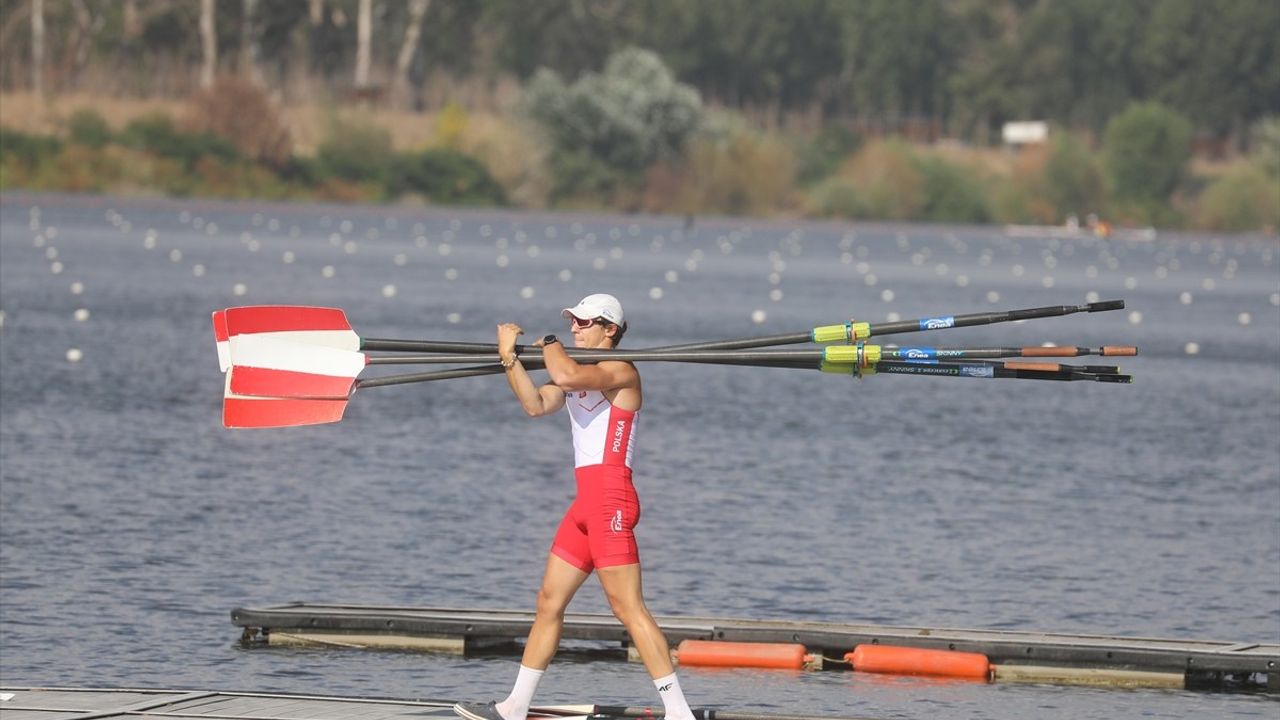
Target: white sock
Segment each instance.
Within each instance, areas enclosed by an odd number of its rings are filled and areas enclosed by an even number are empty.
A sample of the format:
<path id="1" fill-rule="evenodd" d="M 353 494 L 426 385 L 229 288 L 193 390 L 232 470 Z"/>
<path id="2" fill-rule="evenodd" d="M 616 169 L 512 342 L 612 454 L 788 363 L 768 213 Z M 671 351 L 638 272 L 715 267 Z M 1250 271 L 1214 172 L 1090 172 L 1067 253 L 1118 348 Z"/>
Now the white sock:
<path id="1" fill-rule="evenodd" d="M 675 672 L 661 678 L 654 679 L 654 683 L 663 702 L 665 720 L 696 720 L 684 696 Z"/>
<path id="2" fill-rule="evenodd" d="M 530 668 L 521 664 L 517 677 L 510 695 L 504 700 L 496 705 L 498 710 L 507 720 L 525 720 L 535 692 L 544 671 Z"/>

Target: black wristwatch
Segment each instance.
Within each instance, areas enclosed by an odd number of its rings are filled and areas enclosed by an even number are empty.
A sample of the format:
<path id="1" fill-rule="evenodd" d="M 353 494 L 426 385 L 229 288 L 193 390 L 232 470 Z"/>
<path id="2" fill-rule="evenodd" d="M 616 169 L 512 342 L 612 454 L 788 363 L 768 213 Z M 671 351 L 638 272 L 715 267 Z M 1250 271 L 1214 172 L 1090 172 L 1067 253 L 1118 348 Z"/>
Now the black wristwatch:
<path id="1" fill-rule="evenodd" d="M 542 337 L 543 348 L 551 344 L 560 342 L 558 338 L 555 334 L 549 334 Z"/>

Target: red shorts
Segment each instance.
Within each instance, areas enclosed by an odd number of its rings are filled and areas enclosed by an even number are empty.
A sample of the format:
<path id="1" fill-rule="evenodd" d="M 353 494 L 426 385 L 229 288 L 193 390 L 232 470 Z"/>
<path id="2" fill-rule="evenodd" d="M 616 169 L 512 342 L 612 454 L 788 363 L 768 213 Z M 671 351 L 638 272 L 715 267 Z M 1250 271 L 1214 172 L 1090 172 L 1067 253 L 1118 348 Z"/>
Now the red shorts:
<path id="1" fill-rule="evenodd" d="M 631 478 L 631 469 L 620 465 L 594 465 L 576 468 L 577 495 L 560 524 L 551 548 L 552 553 L 586 573 L 590 573 L 595 568 L 639 563 L 638 549 L 633 530 L 640 518 L 640 506 Z"/>

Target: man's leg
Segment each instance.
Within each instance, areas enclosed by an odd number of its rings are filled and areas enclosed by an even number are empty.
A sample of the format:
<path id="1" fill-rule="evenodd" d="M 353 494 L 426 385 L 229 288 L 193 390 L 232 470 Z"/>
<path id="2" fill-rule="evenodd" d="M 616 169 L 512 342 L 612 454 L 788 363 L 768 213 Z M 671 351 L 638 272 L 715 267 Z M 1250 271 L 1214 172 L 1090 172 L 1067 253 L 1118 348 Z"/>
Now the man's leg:
<path id="1" fill-rule="evenodd" d="M 643 600 L 640 564 L 631 564 L 597 568 L 598 575 L 614 614 L 625 626 L 663 701 L 666 720 L 692 720 L 693 716 L 675 675 L 666 638 L 649 612 Z"/>

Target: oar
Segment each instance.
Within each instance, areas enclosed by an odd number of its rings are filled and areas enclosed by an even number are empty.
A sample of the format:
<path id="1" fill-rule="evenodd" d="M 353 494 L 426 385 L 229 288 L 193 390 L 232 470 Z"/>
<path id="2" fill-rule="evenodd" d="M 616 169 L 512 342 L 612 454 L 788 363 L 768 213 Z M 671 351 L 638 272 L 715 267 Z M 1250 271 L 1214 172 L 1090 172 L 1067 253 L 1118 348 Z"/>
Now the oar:
<path id="1" fill-rule="evenodd" d="M 1016 357 L 1136 356 L 1138 348 L 1131 346 L 1105 346 L 1098 348 L 1060 346 L 1040 347 L 957 348 L 906 347 L 868 345 L 866 350 L 877 352 L 881 358 L 923 362 L 951 359 L 994 359 Z M 658 349 L 631 351 L 587 350 L 568 349 L 567 354 L 576 361 L 598 360 L 704 362 L 699 354 L 713 351 L 678 351 Z M 496 355 L 470 354 L 432 354 L 428 355 L 390 355 L 366 356 L 367 365 L 452 364 L 475 362 L 499 363 L 501 359 Z M 831 351 L 839 352 L 852 346 L 835 346 L 814 350 L 776 351 L 758 351 L 765 355 L 744 354 L 743 357 L 778 357 L 820 361 L 830 359 Z M 525 365 L 540 364 L 541 358 L 536 355 L 530 358 L 520 358 Z M 852 360 L 835 360 L 839 362 L 852 362 Z"/>
<path id="2" fill-rule="evenodd" d="M 397 364 L 431 362 L 457 363 L 486 357 L 469 355 L 449 356 L 369 357 L 359 352 L 285 341 L 271 336 L 239 335 L 229 341 L 229 354 L 232 360 L 230 391 L 241 396 L 339 398 L 349 396 L 355 389 L 358 376 L 367 364 Z M 868 367 L 884 359 L 881 346 L 859 344 L 850 346 L 837 346 L 808 350 L 700 351 L 624 351 L 571 349 L 566 352 L 581 363 L 611 360 L 635 362 L 648 361 L 819 368 L 825 364 Z M 936 349 L 924 348 L 908 354 L 912 362 L 936 362 Z M 974 354 L 999 357 L 1001 349 L 978 349 Z M 542 357 L 526 360 L 528 368 L 542 367 Z M 964 357 L 964 350 L 948 349 L 950 358 Z M 890 360 L 899 357 L 900 350 L 890 350 Z M 1132 347 L 1117 354 L 1131 354 Z"/>
<path id="3" fill-rule="evenodd" d="M 1092 381 L 1126 383 L 1131 381 L 1130 375 L 1119 375 L 1116 368 L 1087 368 L 1049 363 L 1027 363 L 977 360 L 961 363 L 945 362 L 926 364 L 898 361 L 882 361 L 868 368 L 861 368 L 852 364 L 824 363 L 820 369 L 825 372 L 859 376 L 881 370 L 888 374 L 928 375 L 942 377 L 1002 378 L 1065 381 Z M 320 399 L 290 398 L 255 398 L 232 394 L 229 381 L 225 393 L 227 406 L 224 410 L 224 422 L 228 427 L 257 428 L 299 426 L 341 421 L 349 397 Z M 351 393 L 358 389 L 502 373 L 501 366 L 485 365 L 440 371 L 357 380 L 352 383 Z M 789 361 L 774 361 L 768 367 L 812 367 Z M 729 357 L 728 364 L 737 364 Z"/>
<path id="4" fill-rule="evenodd" d="M 496 344 L 421 340 L 365 339 L 355 333 L 342 310 L 335 308 L 296 306 L 242 306 L 214 312 L 215 336 L 221 344 L 229 335 L 272 333 L 287 333 L 289 339 L 351 350 L 421 352 L 472 353 L 487 354 L 496 352 Z M 1050 306 L 1028 309 L 949 316 L 936 316 L 904 321 L 873 324 L 851 320 L 842 324 L 817 327 L 806 332 L 666 346 L 650 349 L 679 351 L 744 349 L 813 342 L 820 343 L 853 342 L 874 336 L 1061 316 L 1083 312 L 1089 313 L 1123 309 L 1125 300 L 1112 300 L 1076 306 Z M 529 346 L 518 346 L 517 353 L 529 351 Z"/>

